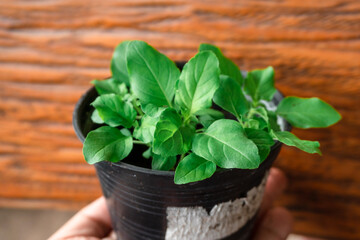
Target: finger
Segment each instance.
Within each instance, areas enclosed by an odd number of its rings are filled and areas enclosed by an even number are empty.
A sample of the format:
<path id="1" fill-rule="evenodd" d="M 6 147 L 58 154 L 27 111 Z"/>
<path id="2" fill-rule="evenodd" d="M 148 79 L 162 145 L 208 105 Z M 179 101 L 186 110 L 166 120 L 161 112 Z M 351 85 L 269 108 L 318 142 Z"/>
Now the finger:
<path id="1" fill-rule="evenodd" d="M 106 204 L 104 197 L 101 197 L 90 204 L 81 210 L 53 235 L 48 240 L 55 240 L 74 237 L 80 236 L 93 237 L 93 239 L 105 237 L 109 233 L 111 229 L 111 222 L 109 213 Z"/>
<path id="2" fill-rule="evenodd" d="M 254 240 L 285 240 L 291 232 L 293 223 L 293 219 L 290 213 L 286 209 L 278 207 L 273 209 L 269 210 L 263 219 L 258 228 L 253 239 Z"/>
<path id="3" fill-rule="evenodd" d="M 111 231 L 107 237 L 101 239 L 104 240 L 116 240 L 116 235 L 114 231 Z"/>
<path id="4" fill-rule="evenodd" d="M 295 235 L 291 235 L 290 238 L 294 240 L 323 240 L 325 239 L 315 238 L 310 237 Z"/>
<path id="5" fill-rule="evenodd" d="M 277 199 L 283 192 L 286 188 L 288 182 L 284 172 L 277 168 L 271 168 L 267 182 L 263 199 L 259 212 L 259 216 L 261 219 L 268 209 L 270 209 L 275 199 Z"/>

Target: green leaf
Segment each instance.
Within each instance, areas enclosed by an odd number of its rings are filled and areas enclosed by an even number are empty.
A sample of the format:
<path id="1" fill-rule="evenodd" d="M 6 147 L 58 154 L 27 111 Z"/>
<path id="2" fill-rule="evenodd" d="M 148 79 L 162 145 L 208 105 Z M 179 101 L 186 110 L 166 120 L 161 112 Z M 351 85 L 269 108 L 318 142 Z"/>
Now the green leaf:
<path id="1" fill-rule="evenodd" d="M 219 86 L 219 76 L 220 72 L 219 67 L 219 63 L 216 57 L 212 52 L 207 51 L 205 52 L 200 52 L 187 63 L 185 65 L 181 73 L 180 78 L 178 84 L 178 88 L 175 97 L 175 103 L 183 109 L 190 115 L 195 113 L 200 110 L 208 108 L 212 105 L 212 100 L 214 93 Z"/>
<path id="2" fill-rule="evenodd" d="M 160 117 L 161 113 L 166 109 L 162 107 L 158 107 L 152 104 L 147 104 L 145 105 L 141 105 L 141 108 L 145 114 L 154 118 L 156 118 Z"/>
<path id="3" fill-rule="evenodd" d="M 146 115 L 142 117 L 140 127 L 134 129 L 134 133 L 133 134 L 135 138 L 140 140 L 145 143 L 148 143 L 153 142 L 156 125 L 159 119 L 160 118 L 154 118 L 150 116 Z"/>
<path id="4" fill-rule="evenodd" d="M 152 169 L 157 170 L 168 171 L 172 169 L 175 165 L 176 163 L 176 156 L 164 157 L 160 156 L 162 155 L 153 154 L 152 163 Z"/>
<path id="5" fill-rule="evenodd" d="M 130 43 L 130 41 L 124 41 L 117 46 L 114 51 L 111 62 L 111 67 L 110 67 L 112 74 L 113 78 L 118 81 L 123 82 L 128 86 L 130 85 L 129 80 L 126 61 L 126 52 L 128 47 Z"/>
<path id="6" fill-rule="evenodd" d="M 191 154 L 187 156 L 182 160 L 180 162 L 176 169 L 175 173 L 174 182 L 177 184 L 185 184 L 190 182 L 194 182 L 203 180 L 212 176 L 216 170 L 216 164 L 203 158 L 192 153 Z"/>
<path id="7" fill-rule="evenodd" d="M 95 123 L 99 124 L 103 124 L 104 122 L 100 116 L 99 117 L 99 113 L 98 110 L 95 109 L 92 114 L 91 117 L 92 121 Z"/>
<path id="8" fill-rule="evenodd" d="M 146 104 L 151 103 L 159 107 L 166 105 L 171 107 L 173 98 L 175 93 L 175 85 L 180 75 L 180 71 L 172 61 L 149 45 L 142 41 L 132 41 L 127 48 L 127 66 L 130 79 L 131 88 L 135 94 L 140 100 L 142 104 Z"/>
<path id="9" fill-rule="evenodd" d="M 112 127 L 123 126 L 127 128 L 131 127 L 135 119 L 137 114 L 133 107 L 130 103 L 123 101 L 120 96 L 113 94 L 102 95 L 97 97 L 96 99 L 91 105 L 95 107 L 99 115 L 103 121 L 107 124 Z"/>
<path id="10" fill-rule="evenodd" d="M 269 120 L 268 114 L 267 110 L 263 107 L 258 107 L 256 108 L 251 108 L 251 110 L 250 110 L 253 114 L 254 115 L 259 117 L 263 119 L 264 119 L 264 121 L 268 122 Z"/>
<path id="11" fill-rule="evenodd" d="M 189 121 L 189 125 L 193 125 L 195 128 L 196 126 L 199 122 L 198 118 L 194 115 L 192 115 L 191 117 L 190 115 Z"/>
<path id="12" fill-rule="evenodd" d="M 259 129 L 260 127 L 260 122 L 258 120 L 252 119 L 244 119 L 244 125 L 246 128 Z"/>
<path id="13" fill-rule="evenodd" d="M 253 101 L 257 102 L 258 101 L 262 99 L 264 100 L 271 101 L 276 91 L 276 90 L 274 86 L 274 69 L 271 67 L 266 67 L 268 68 L 255 70 L 248 72 L 247 76 L 245 80 L 245 91 L 252 97 Z"/>
<path id="14" fill-rule="evenodd" d="M 89 132 L 84 142 L 83 148 L 83 152 L 85 159 L 89 164 L 93 164 L 98 162 L 105 161 L 117 162 L 123 159 L 128 156 L 132 149 L 133 145 L 132 138 L 130 132 L 126 129 L 119 130 L 108 126 L 103 126 L 93 131 Z"/>
<path id="15" fill-rule="evenodd" d="M 292 126 L 300 128 L 320 128 L 327 127 L 334 124 L 340 120 L 341 116 L 332 106 L 318 98 L 307 98 L 289 97 L 285 97 L 280 103 L 277 108 L 276 113 L 286 119 Z"/>
<path id="16" fill-rule="evenodd" d="M 263 130 L 268 127 L 269 124 L 262 118 L 254 115 L 252 119 L 244 119 L 245 127 L 245 128 L 249 128 Z"/>
<path id="17" fill-rule="evenodd" d="M 113 93 L 118 95 L 122 97 L 126 95 L 128 92 L 127 88 L 125 84 L 118 81 L 112 78 L 104 80 L 98 81 L 100 80 L 94 80 L 90 83 L 94 84 L 97 91 L 99 95 L 109 94 Z"/>
<path id="18" fill-rule="evenodd" d="M 168 108 L 161 113 L 160 119 L 156 125 L 155 134 L 154 132 L 153 152 L 156 154 L 164 156 L 164 157 L 173 156 L 185 153 L 190 149 L 191 145 L 192 137 L 195 132 L 195 128 L 191 126 L 182 126 L 182 121 L 178 113 L 174 109 Z"/>
<path id="19" fill-rule="evenodd" d="M 210 109 L 205 109 L 197 112 L 197 115 L 199 115 L 199 122 L 205 127 L 203 128 L 208 128 L 214 121 L 225 118 L 223 113 L 214 109 L 208 108 Z"/>
<path id="20" fill-rule="evenodd" d="M 134 129 L 134 137 L 144 142 L 144 143 L 148 143 L 153 142 L 155 129 L 156 129 L 156 125 L 160 118 L 161 113 L 166 109 L 164 108 L 156 106 L 152 104 L 148 104 L 144 106 L 141 106 L 143 111 L 144 111 L 145 115 L 142 117 L 140 126 Z"/>
<path id="21" fill-rule="evenodd" d="M 253 129 L 249 128 L 245 128 L 245 130 L 247 137 L 255 143 L 259 151 L 260 159 L 262 163 L 267 157 L 270 152 L 271 146 L 275 145 L 274 144 L 274 142 L 271 136 L 266 132 L 262 130 Z"/>
<path id="22" fill-rule="evenodd" d="M 281 129 L 278 123 L 277 122 L 277 116 L 275 112 L 271 111 L 269 111 L 268 114 L 269 120 L 268 124 L 269 132 L 271 129 L 276 132 L 281 131 Z"/>
<path id="23" fill-rule="evenodd" d="M 239 67 L 227 57 L 225 57 L 219 48 L 213 45 L 209 44 L 201 44 L 199 48 L 199 51 L 211 51 L 215 53 L 219 61 L 220 66 L 221 74 L 226 75 L 230 77 L 235 80 L 242 86 L 243 82 L 243 78 L 240 71 Z"/>
<path id="24" fill-rule="evenodd" d="M 150 146 L 146 151 L 144 151 L 142 155 L 145 159 L 149 159 L 152 155 L 152 150 Z"/>
<path id="25" fill-rule="evenodd" d="M 271 133 L 276 139 L 285 144 L 289 146 L 293 146 L 298 148 L 303 151 L 310 153 L 317 153 L 321 156 L 321 152 L 319 148 L 320 147 L 320 143 L 318 141 L 314 141 L 302 140 L 297 137 L 293 134 L 289 132 L 285 131 L 277 132 L 271 131 Z"/>
<path id="26" fill-rule="evenodd" d="M 220 119 L 224 118 L 224 114 L 220 111 L 212 108 L 206 108 L 208 109 L 204 109 L 197 112 L 196 115 L 199 116 L 211 115 L 215 117 L 213 118 Z"/>
<path id="27" fill-rule="evenodd" d="M 212 123 L 204 133 L 196 134 L 193 141 L 192 149 L 194 153 L 208 160 L 212 161 L 222 168 L 230 168 L 253 169 L 258 167 L 260 163 L 260 159 L 257 147 L 254 143 L 245 136 L 243 129 L 239 122 L 227 119 L 216 120 L 213 124 Z"/>
<path id="28" fill-rule="evenodd" d="M 238 119 L 242 119 L 241 116 L 247 112 L 249 108 L 248 103 L 241 89 L 241 86 L 234 80 L 227 76 L 221 75 L 220 80 L 220 86 L 215 93 L 214 98 L 214 102 L 225 110 L 231 113 Z"/>

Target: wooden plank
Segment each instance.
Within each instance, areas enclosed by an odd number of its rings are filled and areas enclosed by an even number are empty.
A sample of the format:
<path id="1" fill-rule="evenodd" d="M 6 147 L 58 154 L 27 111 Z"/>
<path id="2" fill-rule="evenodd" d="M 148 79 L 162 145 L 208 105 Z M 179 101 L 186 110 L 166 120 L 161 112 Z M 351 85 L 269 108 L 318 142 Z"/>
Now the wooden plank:
<path id="1" fill-rule="evenodd" d="M 219 1 L 162 0 L 90 1 L 86 2 L 65 0 L 27 1 L 0 1 L 0 126 L 0 182 L 0 207 L 67 208 L 77 209 L 101 194 L 93 167 L 84 163 L 80 144 L 71 127 L 72 111 L 77 100 L 90 85 L 90 80 L 110 76 L 109 63 L 113 49 L 121 40 L 140 39 L 147 41 L 174 60 L 185 60 L 194 55 L 200 42 L 207 42 L 216 44 L 243 69 L 261 68 L 272 64 L 276 70 L 276 86 L 287 95 L 296 95 L 305 97 L 318 96 L 335 106 L 344 117 L 339 124 L 328 129 L 316 130 L 293 130 L 301 138 L 321 141 L 323 157 L 309 155 L 285 146 L 276 165 L 285 170 L 290 180 L 289 190 L 277 204 L 288 206 L 296 217 L 295 232 L 332 239 L 359 239 L 360 205 L 360 151 L 359 147 L 360 109 L 360 2 L 355 0 L 293 0 L 279 1 L 237 0 Z"/>

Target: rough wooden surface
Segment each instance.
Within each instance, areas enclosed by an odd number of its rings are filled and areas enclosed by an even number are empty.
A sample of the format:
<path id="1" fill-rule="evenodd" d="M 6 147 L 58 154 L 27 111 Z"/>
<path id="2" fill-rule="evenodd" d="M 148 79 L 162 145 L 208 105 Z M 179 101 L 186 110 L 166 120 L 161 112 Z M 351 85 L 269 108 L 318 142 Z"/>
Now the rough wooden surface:
<path id="1" fill-rule="evenodd" d="M 0 1 L 0 207 L 55 208 L 78 208 L 101 194 L 93 168 L 84 163 L 80 143 L 75 136 L 71 123 L 72 112 L 75 102 L 90 85 L 90 80 L 109 76 L 109 61 L 114 47 L 121 41 L 131 39 L 144 39 L 175 60 L 187 59 L 195 53 L 199 43 L 206 42 L 217 44 L 245 70 L 273 65 L 276 70 L 277 87 L 287 95 L 318 96 L 335 106 L 343 116 L 341 123 L 326 130 L 294 130 L 303 139 L 317 139 L 321 141 L 323 157 L 309 155 L 285 146 L 276 164 L 287 172 L 291 183 L 287 193 L 278 203 L 290 207 L 296 219 L 295 232 L 334 239 L 360 239 L 360 53 L 360 1 L 340 0 L 246 0 L 242 1 L 230 0 L 195 1 L 191 0 L 167 1 L 163 0 L 153 1 L 128 0 L 124 1 L 84 1 L 62 0 L 26 1 Z"/>

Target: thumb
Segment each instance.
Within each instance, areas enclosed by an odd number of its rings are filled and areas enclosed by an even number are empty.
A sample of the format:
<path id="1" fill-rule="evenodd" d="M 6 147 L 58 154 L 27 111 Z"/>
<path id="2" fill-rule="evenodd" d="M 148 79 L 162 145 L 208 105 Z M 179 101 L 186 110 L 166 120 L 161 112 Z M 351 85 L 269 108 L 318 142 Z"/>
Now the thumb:
<path id="1" fill-rule="evenodd" d="M 292 227 L 293 223 L 293 219 L 289 212 L 284 208 L 277 207 L 268 211 L 256 230 L 253 240 L 285 240 L 291 232 Z"/>

